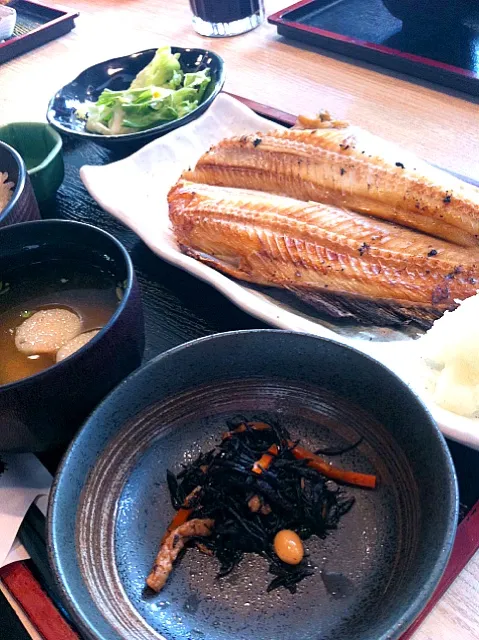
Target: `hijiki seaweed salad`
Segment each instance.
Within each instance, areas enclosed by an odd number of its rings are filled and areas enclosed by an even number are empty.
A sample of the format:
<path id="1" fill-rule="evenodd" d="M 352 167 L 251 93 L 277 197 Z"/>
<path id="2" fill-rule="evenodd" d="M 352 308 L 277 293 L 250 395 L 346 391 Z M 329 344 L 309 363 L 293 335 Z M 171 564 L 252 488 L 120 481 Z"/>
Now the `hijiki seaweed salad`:
<path id="1" fill-rule="evenodd" d="M 341 485 L 347 484 L 374 490 L 377 483 L 376 476 L 342 470 L 318 456 L 340 454 L 357 446 L 358 442 L 340 451 L 326 450 L 311 452 L 292 439 L 286 429 L 277 424 L 243 420 L 227 423 L 228 429 L 217 446 L 188 464 L 176 475 L 168 470 L 167 478 L 172 504 L 176 512 L 161 541 L 161 546 L 146 582 L 157 593 L 164 587 L 178 557 L 187 545 L 196 545 L 201 552 L 216 558 L 219 563 L 218 579 L 232 572 L 247 553 L 255 553 L 267 558 L 272 576 L 268 591 L 283 587 L 294 593 L 299 582 L 315 572 L 304 551 L 303 541 L 314 535 L 323 539 L 353 506 L 354 500 Z"/>

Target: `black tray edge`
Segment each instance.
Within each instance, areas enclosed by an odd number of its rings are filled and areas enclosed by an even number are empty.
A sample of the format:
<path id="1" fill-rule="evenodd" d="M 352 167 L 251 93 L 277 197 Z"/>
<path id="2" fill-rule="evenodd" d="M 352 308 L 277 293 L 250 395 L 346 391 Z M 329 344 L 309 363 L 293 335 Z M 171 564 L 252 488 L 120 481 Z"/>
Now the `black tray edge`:
<path id="1" fill-rule="evenodd" d="M 356 59 L 362 60 L 391 70 L 409 75 L 443 86 L 467 93 L 474 96 L 479 96 L 479 76 L 470 71 L 420 56 L 406 53 L 387 47 L 314 27 L 307 26 L 289 19 L 288 14 L 315 1 L 316 0 L 303 0 L 268 17 L 268 22 L 276 26 L 279 35 Z"/>

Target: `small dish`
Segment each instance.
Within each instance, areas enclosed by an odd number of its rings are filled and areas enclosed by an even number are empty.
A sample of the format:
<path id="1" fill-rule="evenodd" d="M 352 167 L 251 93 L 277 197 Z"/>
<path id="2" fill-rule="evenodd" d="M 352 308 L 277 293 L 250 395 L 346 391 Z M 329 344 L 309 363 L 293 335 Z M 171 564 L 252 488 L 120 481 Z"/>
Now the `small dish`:
<path id="1" fill-rule="evenodd" d="M 28 173 L 24 162 L 19 153 L 9 145 L 0 140 L 0 173 L 8 173 L 8 181 L 14 183 L 13 192 L 9 201 L 5 208 L 0 211 L 0 227 L 21 222 L 36 220 L 40 218 L 38 206 Z"/>
<path id="2" fill-rule="evenodd" d="M 151 49 L 99 63 L 85 70 L 74 80 L 60 89 L 50 101 L 47 112 L 47 121 L 60 132 L 92 141 L 109 148 L 117 148 L 123 146 L 138 147 L 154 139 L 195 119 L 211 105 L 221 90 L 225 80 L 223 60 L 216 53 L 203 49 L 171 47 L 171 52 L 180 54 L 180 62 L 184 72 L 195 72 L 209 67 L 213 81 L 208 88 L 202 102 L 195 110 L 181 118 L 139 132 L 107 136 L 86 131 L 86 120 L 77 114 L 77 110 L 86 111 L 88 103 L 95 102 L 104 89 L 121 90 L 128 88 L 134 78 L 153 58 L 157 49 Z"/>
<path id="3" fill-rule="evenodd" d="M 74 260 L 107 271 L 113 281 L 122 283 L 122 295 L 109 319 L 96 336 L 73 354 L 37 373 L 0 386 L 0 451 L 31 452 L 45 451 L 69 442 L 80 424 L 104 396 L 128 374 L 140 364 L 144 347 L 144 330 L 140 291 L 128 252 L 114 237 L 100 229 L 83 223 L 61 220 L 43 220 L 10 226 L 0 230 L 0 274 L 7 274 L 14 269 L 56 261 L 60 270 L 62 263 Z"/>
<path id="4" fill-rule="evenodd" d="M 53 197 L 63 181 L 64 175 L 64 167 L 61 135 L 50 126 L 44 123 L 36 122 L 18 122 L 0 126 L 0 140 L 5 142 L 18 151 L 25 163 L 37 200 L 42 202 Z"/>
<path id="5" fill-rule="evenodd" d="M 385 367 L 351 348 L 309 335 L 275 330 L 255 330 L 219 334 L 184 344 L 155 358 L 118 386 L 90 417 L 65 456 L 55 480 L 49 507 L 48 540 L 50 559 L 64 601 L 84 637 L 100 640 L 160 639 L 177 640 L 242 640 L 253 637 L 262 640 L 290 639 L 395 640 L 401 636 L 430 599 L 446 565 L 454 539 L 457 514 L 457 484 L 449 451 L 430 414 L 406 385 Z M 239 415 L 264 421 L 276 420 L 310 448 L 327 447 L 340 448 L 364 438 L 356 449 L 334 460 L 334 464 L 378 475 L 378 487 L 371 491 L 350 488 L 356 500 L 354 507 L 325 539 L 312 541 L 311 558 L 317 558 L 318 570 L 310 580 L 301 583 L 296 594 L 280 591 L 268 592 L 267 561 L 250 553 L 231 575 L 218 581 L 216 560 L 189 551 L 159 595 L 148 595 L 143 588 L 160 540 L 173 514 L 166 479 L 167 468 L 177 474 L 184 464 L 219 442 L 227 420 Z"/>
<path id="6" fill-rule="evenodd" d="M 13 35 L 14 30 L 17 18 L 16 10 L 8 6 L 0 5 L 0 42 L 9 38 Z"/>

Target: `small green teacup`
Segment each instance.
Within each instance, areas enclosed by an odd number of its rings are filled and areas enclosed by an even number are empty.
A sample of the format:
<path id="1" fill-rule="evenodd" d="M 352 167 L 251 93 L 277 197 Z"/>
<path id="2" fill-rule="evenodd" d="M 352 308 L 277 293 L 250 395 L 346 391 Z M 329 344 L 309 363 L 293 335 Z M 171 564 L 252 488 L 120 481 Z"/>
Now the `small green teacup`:
<path id="1" fill-rule="evenodd" d="M 37 122 L 19 122 L 0 126 L 0 139 L 17 150 L 25 162 L 37 200 L 41 203 L 53 197 L 62 183 L 64 176 L 64 167 L 61 136 L 49 124 Z"/>

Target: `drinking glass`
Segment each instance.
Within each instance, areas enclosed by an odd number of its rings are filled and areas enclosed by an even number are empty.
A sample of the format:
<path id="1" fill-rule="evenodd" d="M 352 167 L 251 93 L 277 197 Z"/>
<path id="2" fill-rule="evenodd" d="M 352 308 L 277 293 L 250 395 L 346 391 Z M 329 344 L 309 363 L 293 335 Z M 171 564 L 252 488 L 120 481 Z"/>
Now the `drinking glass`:
<path id="1" fill-rule="evenodd" d="M 200 35 L 212 37 L 224 37 L 238 35 L 253 29 L 263 22 L 264 14 L 264 0 L 190 0 L 190 4 L 193 15 L 193 27 Z"/>

